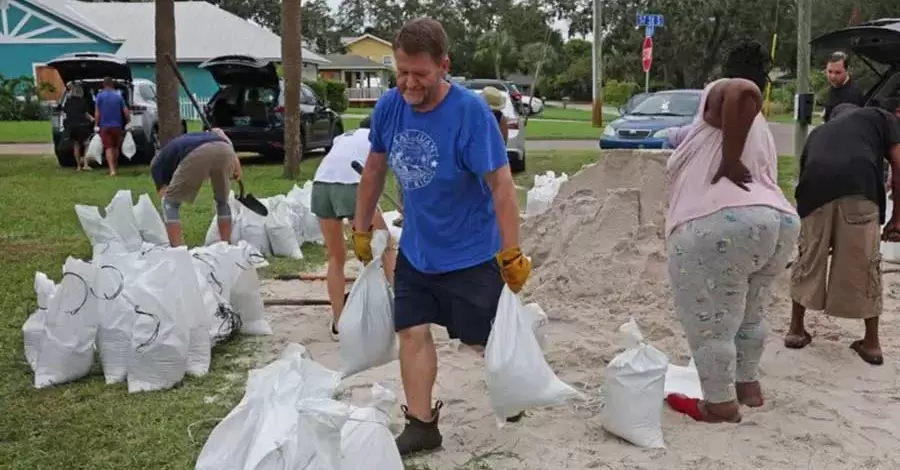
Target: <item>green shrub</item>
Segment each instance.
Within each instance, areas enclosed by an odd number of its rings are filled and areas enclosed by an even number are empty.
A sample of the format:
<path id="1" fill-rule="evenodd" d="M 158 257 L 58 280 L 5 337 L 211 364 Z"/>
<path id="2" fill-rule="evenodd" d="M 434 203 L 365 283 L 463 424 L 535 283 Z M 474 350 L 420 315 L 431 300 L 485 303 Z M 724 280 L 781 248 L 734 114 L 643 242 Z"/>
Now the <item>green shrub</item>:
<path id="1" fill-rule="evenodd" d="M 620 81 L 613 79 L 607 80 L 604 86 L 604 104 L 619 106 L 623 105 L 638 91 L 639 87 L 636 83 L 628 81 Z"/>
<path id="2" fill-rule="evenodd" d="M 349 106 L 349 102 L 346 91 L 346 86 L 343 82 L 328 80 L 319 80 L 315 81 L 306 81 L 305 84 L 309 86 L 315 93 L 319 99 L 324 100 L 328 103 L 328 106 L 336 112 L 341 113 L 345 111 Z"/>
<path id="3" fill-rule="evenodd" d="M 42 83 L 40 87 L 34 85 L 32 77 L 24 76 L 13 78 L 7 78 L 0 74 L 0 121 L 23 121 L 42 120 L 47 118 L 45 109 L 38 97 L 39 92 L 46 90 L 53 91 L 52 85 Z"/>

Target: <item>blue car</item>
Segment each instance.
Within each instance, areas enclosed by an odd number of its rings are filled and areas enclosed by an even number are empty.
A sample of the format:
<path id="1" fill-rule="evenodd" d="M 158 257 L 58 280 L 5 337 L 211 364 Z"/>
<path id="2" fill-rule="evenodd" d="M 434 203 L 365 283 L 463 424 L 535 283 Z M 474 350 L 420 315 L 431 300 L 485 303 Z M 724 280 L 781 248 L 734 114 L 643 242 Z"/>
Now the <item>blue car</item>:
<path id="1" fill-rule="evenodd" d="M 605 127 L 600 143 L 601 149 L 657 149 L 668 148 L 668 130 L 691 124 L 699 111 L 702 90 L 669 90 L 640 96 L 636 103 L 629 103 L 623 115 Z"/>

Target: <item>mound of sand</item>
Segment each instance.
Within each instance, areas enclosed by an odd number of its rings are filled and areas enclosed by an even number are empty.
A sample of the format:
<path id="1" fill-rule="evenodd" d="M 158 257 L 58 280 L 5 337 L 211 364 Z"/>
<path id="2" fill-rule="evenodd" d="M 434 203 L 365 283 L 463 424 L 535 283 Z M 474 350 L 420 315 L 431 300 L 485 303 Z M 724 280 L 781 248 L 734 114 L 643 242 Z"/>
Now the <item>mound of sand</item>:
<path id="1" fill-rule="evenodd" d="M 434 396 L 446 402 L 441 421 L 445 450 L 417 460 L 434 469 L 544 470 L 549 469 L 712 470 L 791 469 L 841 470 L 855 468 L 894 470 L 900 467 L 900 394 L 895 359 L 898 354 L 900 323 L 895 316 L 900 296 L 900 275 L 885 274 L 885 315 L 882 319 L 883 348 L 888 362 L 880 369 L 863 364 L 846 346 L 863 331 L 860 322 L 834 320 L 811 312 L 808 325 L 816 337 L 812 345 L 801 351 L 786 350 L 780 343 L 790 314 L 787 274 L 779 278 L 767 316 L 773 329 L 762 364 L 765 407 L 745 411 L 742 425 L 702 425 L 666 409 L 662 426 L 668 450 L 644 451 L 603 432 L 599 418 L 601 389 L 605 366 L 619 350 L 615 330 L 633 315 L 648 339 L 678 364 L 687 364 L 688 353 L 682 330 L 674 317 L 669 290 L 663 228 L 667 195 L 664 152 L 604 152 L 604 160 L 569 179 L 548 212 L 526 221 L 522 229 L 524 250 L 534 258 L 535 270 L 525 295 L 540 303 L 549 316 L 547 359 L 559 376 L 591 397 L 585 402 L 531 411 L 521 423 L 497 430 L 485 390 L 483 360 L 451 343 L 441 329 L 435 329 L 440 368 Z M 271 344 L 274 353 L 288 340 L 306 344 L 315 359 L 330 367 L 339 368 L 337 344 L 328 340 L 328 308 L 277 308 L 267 311 L 276 332 Z M 342 385 L 347 397 L 354 397 L 376 380 L 403 397 L 397 362 L 353 377 Z M 266 292 L 279 297 L 325 297 L 324 283 L 298 288 L 296 283 L 267 283 Z M 403 419 L 396 410 L 394 431 L 399 431 Z"/>

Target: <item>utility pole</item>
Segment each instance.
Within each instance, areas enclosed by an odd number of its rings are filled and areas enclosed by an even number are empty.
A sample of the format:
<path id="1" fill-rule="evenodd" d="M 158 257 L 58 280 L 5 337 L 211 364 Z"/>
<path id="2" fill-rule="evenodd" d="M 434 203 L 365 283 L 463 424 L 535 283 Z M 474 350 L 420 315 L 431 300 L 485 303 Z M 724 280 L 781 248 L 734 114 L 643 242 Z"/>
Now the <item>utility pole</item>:
<path id="1" fill-rule="evenodd" d="M 592 62 L 593 70 L 593 88 L 592 121 L 593 127 L 599 128 L 603 126 L 602 112 L 603 104 L 603 66 L 602 43 L 602 30 L 603 26 L 602 13 L 602 0 L 593 0 L 593 58 Z"/>
<path id="2" fill-rule="evenodd" d="M 797 43 L 797 95 L 800 96 L 810 93 L 810 74 L 811 52 L 810 46 L 811 38 L 811 19 L 812 13 L 811 4 L 811 0 L 798 0 Z M 796 121 L 795 139 L 795 156 L 799 158 L 802 153 L 809 130 L 809 124 L 802 117 Z"/>

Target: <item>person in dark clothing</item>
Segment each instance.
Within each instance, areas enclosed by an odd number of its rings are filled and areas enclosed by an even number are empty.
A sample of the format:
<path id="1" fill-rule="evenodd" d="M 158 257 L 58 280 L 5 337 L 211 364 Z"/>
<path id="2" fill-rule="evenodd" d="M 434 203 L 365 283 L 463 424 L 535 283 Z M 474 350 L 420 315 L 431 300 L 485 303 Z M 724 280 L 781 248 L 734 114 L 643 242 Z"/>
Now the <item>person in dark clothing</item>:
<path id="1" fill-rule="evenodd" d="M 76 163 L 76 171 L 91 169 L 85 157 L 85 144 L 92 134 L 92 125 L 93 119 L 92 112 L 87 101 L 84 97 L 84 91 L 80 84 L 73 83 L 69 85 L 69 94 L 63 107 L 65 116 L 64 127 L 66 130 L 66 138 L 72 142 Z"/>
<path id="2" fill-rule="evenodd" d="M 808 345 L 813 339 L 804 327 L 805 310 L 824 310 L 829 316 L 864 320 L 865 336 L 849 345 L 865 362 L 874 365 L 883 364 L 883 357 L 878 334 L 879 317 L 882 309 L 882 290 L 880 260 L 880 239 L 900 242 L 900 204 L 895 204 L 888 223 L 882 232 L 881 226 L 885 220 L 886 200 L 884 178 L 886 163 L 891 167 L 893 194 L 900 191 L 900 103 L 894 99 L 880 102 L 889 110 L 871 107 L 862 109 L 847 103 L 837 106 L 830 121 L 816 128 L 810 133 L 800 160 L 800 175 L 795 194 L 801 225 L 798 260 L 793 265 L 791 293 L 793 302 L 791 324 L 784 341 L 787 348 L 799 349 Z"/>
<path id="3" fill-rule="evenodd" d="M 849 103 L 861 107 L 865 105 L 865 96 L 854 84 L 849 73 L 849 56 L 842 52 L 835 52 L 830 57 L 826 67 L 826 72 L 831 86 L 825 106 L 824 121 L 827 122 L 832 118 L 832 113 L 836 106 L 845 103 Z"/>
<path id="4" fill-rule="evenodd" d="M 151 164 L 151 175 L 162 200 L 163 213 L 167 234 L 172 246 L 183 246 L 182 230 L 180 220 L 180 207 L 183 202 L 193 202 L 207 178 L 211 181 L 216 208 L 218 227 L 221 241 L 230 242 L 232 229 L 231 211 L 228 203 L 230 179 L 241 180 L 241 168 L 239 160 L 228 137 L 219 129 L 213 129 L 209 132 L 197 132 L 184 134 L 175 138 L 162 148 Z"/>

